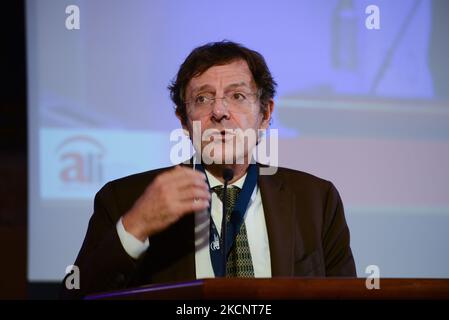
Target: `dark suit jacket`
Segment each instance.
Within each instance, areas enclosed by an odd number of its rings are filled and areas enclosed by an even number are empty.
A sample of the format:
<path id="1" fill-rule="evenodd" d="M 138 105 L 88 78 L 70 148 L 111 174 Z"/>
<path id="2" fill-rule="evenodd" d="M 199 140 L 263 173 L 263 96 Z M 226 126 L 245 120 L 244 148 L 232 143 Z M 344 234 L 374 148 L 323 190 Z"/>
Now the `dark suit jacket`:
<path id="1" fill-rule="evenodd" d="M 303 172 L 279 167 L 276 174 L 259 176 L 258 184 L 260 188 L 268 235 L 270 250 L 272 277 L 328 277 L 339 276 L 352 277 L 356 276 L 354 260 L 350 247 L 350 237 L 340 196 L 332 183 Z M 147 284 L 191 280 L 195 279 L 194 214 L 187 215 L 164 231 L 150 238 L 150 248 L 137 260 L 132 259 L 123 248 L 116 232 L 116 224 L 120 217 L 128 211 L 145 189 L 160 172 L 171 168 L 164 168 L 130 176 L 107 183 L 96 195 L 94 203 L 94 212 L 90 220 L 86 236 L 75 263 L 80 268 L 80 290 L 66 290 L 63 283 L 62 298 L 80 298 L 90 293 L 106 291 Z"/>

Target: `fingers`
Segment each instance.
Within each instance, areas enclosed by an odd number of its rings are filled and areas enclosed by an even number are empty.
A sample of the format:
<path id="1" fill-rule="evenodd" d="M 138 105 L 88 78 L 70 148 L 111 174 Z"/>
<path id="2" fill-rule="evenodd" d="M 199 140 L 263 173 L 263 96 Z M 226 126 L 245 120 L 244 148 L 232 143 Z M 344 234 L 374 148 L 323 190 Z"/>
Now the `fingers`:
<path id="1" fill-rule="evenodd" d="M 179 179 L 172 181 L 166 183 L 168 183 L 173 186 L 176 190 L 181 191 L 192 188 L 198 188 L 203 189 L 203 190 L 208 192 L 209 191 L 209 187 L 206 181 L 201 179 L 200 180 L 196 178 L 186 177 L 180 177 Z"/>
<path id="2" fill-rule="evenodd" d="M 177 210 L 182 215 L 193 212 L 208 209 L 211 196 L 206 180 L 206 175 L 200 171 L 195 171 L 190 168 L 178 166 L 171 170 L 169 179 L 176 183 L 176 189 L 178 193 L 177 198 Z"/>
<path id="3" fill-rule="evenodd" d="M 177 210 L 183 215 L 190 213 L 207 209 L 209 206 L 209 201 L 205 200 L 197 200 L 199 201 L 191 200 L 183 200 L 185 201 L 180 201 L 177 205 Z"/>
<path id="4" fill-rule="evenodd" d="M 211 199 L 211 195 L 208 189 L 206 191 L 204 188 L 200 187 L 193 187 L 189 188 L 186 188 L 179 191 L 178 199 L 181 201 L 192 200 L 204 200 L 208 201 Z"/>
<path id="5" fill-rule="evenodd" d="M 183 192 L 187 189 L 194 188 L 202 188 L 205 192 L 209 192 L 209 187 L 206 181 L 206 176 L 203 172 L 194 171 L 189 168 L 185 168 L 178 166 L 173 169 L 165 173 L 160 182 L 165 185 L 169 185 L 172 190 L 176 190 L 179 192 Z"/>
<path id="6" fill-rule="evenodd" d="M 208 208 L 211 196 L 205 174 L 191 169 L 178 166 L 172 170 L 166 171 L 158 175 L 148 187 L 133 207 L 133 216 L 137 222 L 133 225 L 138 225 L 143 231 L 144 235 L 151 235 L 163 230 L 183 216 L 190 213 L 204 210 Z"/>
<path id="7" fill-rule="evenodd" d="M 207 191 L 208 187 L 205 174 L 201 172 L 195 171 L 189 168 L 184 168 L 178 166 L 171 170 L 165 172 L 159 175 L 155 180 L 156 184 L 179 188 L 184 188 L 191 187 L 195 186 L 202 187 Z"/>
<path id="8" fill-rule="evenodd" d="M 167 172 L 169 180 L 187 179 L 196 180 L 205 182 L 206 180 L 206 176 L 203 172 L 199 171 L 196 170 L 196 171 L 186 167 L 176 166 L 175 168 Z"/>

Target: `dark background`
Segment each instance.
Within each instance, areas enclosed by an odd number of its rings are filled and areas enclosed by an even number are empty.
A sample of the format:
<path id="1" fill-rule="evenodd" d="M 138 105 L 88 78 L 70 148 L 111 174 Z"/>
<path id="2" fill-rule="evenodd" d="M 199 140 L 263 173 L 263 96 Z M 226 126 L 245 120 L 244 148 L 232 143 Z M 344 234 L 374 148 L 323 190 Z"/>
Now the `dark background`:
<path id="1" fill-rule="evenodd" d="M 27 127 L 26 96 L 25 12 L 24 1 L 10 1 L 2 5 L 2 16 L 0 20 L 0 26 L 2 43 L 0 53 L 1 87 L 0 104 L 0 251 L 0 299 L 23 299 L 28 297 L 26 272 L 27 252 Z"/>
<path id="2" fill-rule="evenodd" d="M 27 214 L 28 210 L 27 165 L 28 158 L 27 143 L 28 139 L 27 120 L 27 97 L 25 13 L 25 0 L 14 0 L 2 4 L 0 24 L 1 35 L 0 66 L 1 75 L 0 92 L 0 250 L 0 300 L 7 299 L 57 299 L 60 283 L 49 282 L 35 283 L 28 283 L 27 276 Z"/>

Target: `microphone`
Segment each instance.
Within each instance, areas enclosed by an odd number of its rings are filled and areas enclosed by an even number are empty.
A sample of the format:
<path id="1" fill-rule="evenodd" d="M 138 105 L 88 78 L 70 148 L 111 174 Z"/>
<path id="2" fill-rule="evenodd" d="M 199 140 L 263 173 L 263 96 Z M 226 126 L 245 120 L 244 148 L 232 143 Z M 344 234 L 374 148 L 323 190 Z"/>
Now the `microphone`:
<path id="1" fill-rule="evenodd" d="M 222 176 L 224 181 L 223 200 L 223 206 L 222 227 L 221 225 L 222 233 L 222 244 L 223 266 L 223 276 L 226 277 L 227 265 L 226 242 L 226 235 L 227 223 L 226 219 L 227 205 L 227 186 L 229 181 L 233 178 L 234 174 L 233 170 L 230 168 L 224 168 L 222 172 Z"/>

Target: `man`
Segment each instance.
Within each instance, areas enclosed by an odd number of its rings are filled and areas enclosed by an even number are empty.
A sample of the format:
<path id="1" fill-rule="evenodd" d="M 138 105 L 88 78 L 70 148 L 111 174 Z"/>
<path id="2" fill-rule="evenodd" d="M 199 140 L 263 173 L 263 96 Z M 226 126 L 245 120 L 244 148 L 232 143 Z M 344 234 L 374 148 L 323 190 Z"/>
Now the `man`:
<path id="1" fill-rule="evenodd" d="M 262 174 L 262 165 L 251 163 L 253 147 L 258 143 L 258 134 L 255 141 L 245 141 L 238 132 L 268 129 L 274 106 L 275 83 L 261 54 L 235 43 L 225 41 L 205 45 L 194 49 L 181 66 L 176 78 L 169 88 L 182 126 L 194 138 L 196 124 L 203 136 L 209 133 L 209 137 L 193 144 L 200 157 L 196 165 L 181 165 L 142 173 L 109 182 L 96 195 L 93 213 L 84 242 L 75 263 L 80 271 L 80 290 L 63 290 L 63 297 L 82 297 L 86 294 L 148 284 L 180 281 L 219 276 L 255 277 L 328 276 L 356 276 L 355 267 L 349 241 L 349 234 L 340 197 L 332 183 L 303 172 L 278 167 L 274 174 Z M 224 167 L 231 171 L 227 198 L 223 197 Z M 222 230 L 222 199 L 226 199 L 227 233 Z M 223 250 L 226 250 L 227 264 L 223 263 Z"/>

